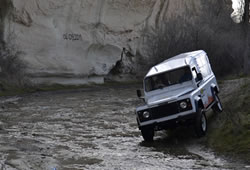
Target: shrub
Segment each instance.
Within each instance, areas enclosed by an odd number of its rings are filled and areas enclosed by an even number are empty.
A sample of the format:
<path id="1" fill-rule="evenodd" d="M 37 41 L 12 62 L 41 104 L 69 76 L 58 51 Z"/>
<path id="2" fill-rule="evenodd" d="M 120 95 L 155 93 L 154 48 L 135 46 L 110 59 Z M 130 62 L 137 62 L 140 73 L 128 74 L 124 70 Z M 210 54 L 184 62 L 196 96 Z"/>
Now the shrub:
<path id="1" fill-rule="evenodd" d="M 24 86 L 27 80 L 26 81 L 25 74 L 25 70 L 26 66 L 24 62 L 22 61 L 20 57 L 21 57 L 23 53 L 19 50 L 17 46 L 13 43 L 15 38 L 14 33 L 12 33 L 9 37 L 8 35 L 7 41 L 1 44 L 0 47 L 0 80 L 3 84 L 7 84 L 15 86 Z"/>
<path id="2" fill-rule="evenodd" d="M 139 60 L 142 64 L 146 64 L 148 68 L 164 60 L 181 53 L 202 49 L 208 53 L 209 59 L 214 71 L 217 76 L 225 76 L 229 74 L 242 72 L 243 64 L 243 53 L 244 43 L 242 40 L 244 36 L 241 28 L 232 23 L 231 19 L 227 16 L 230 14 L 231 7 L 225 2 L 211 0 L 201 3 L 201 12 L 196 12 L 190 8 L 185 10 L 185 16 L 179 16 L 177 14 L 171 18 L 163 20 L 161 24 L 151 32 L 146 27 L 144 32 L 145 42 L 145 49 L 150 56 L 145 58 L 147 59 Z"/>

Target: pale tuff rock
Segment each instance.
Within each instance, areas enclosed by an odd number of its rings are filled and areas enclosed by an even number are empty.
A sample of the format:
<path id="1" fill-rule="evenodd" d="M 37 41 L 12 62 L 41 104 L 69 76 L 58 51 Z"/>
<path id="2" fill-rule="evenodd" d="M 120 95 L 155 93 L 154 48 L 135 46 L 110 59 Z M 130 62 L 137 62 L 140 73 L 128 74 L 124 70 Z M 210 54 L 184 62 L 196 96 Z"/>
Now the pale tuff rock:
<path id="1" fill-rule="evenodd" d="M 183 15 L 185 8 L 197 8 L 199 3 L 188 3 L 181 0 L 172 1 L 166 0 L 73 0 L 27 0 L 23 1 L 17 0 L 11 0 L 13 5 L 12 19 L 8 27 L 5 28 L 7 32 L 14 32 L 16 36 L 16 40 L 24 54 L 23 58 L 26 62 L 28 67 L 27 72 L 34 77 L 72 77 L 106 76 L 115 66 L 117 69 L 117 63 L 121 58 L 123 47 L 135 57 L 137 53 L 144 57 L 148 56 L 145 44 L 145 32 L 152 33 L 161 26 L 163 21 L 176 15 L 176 4 L 179 4 L 179 15 Z M 120 73 L 129 73 L 134 72 L 136 59 L 124 58 L 121 68 L 118 69 Z"/>
<path id="2" fill-rule="evenodd" d="M 79 77 L 94 76 L 106 76 L 120 59 L 121 54 L 124 47 L 135 55 L 138 48 L 138 40 L 145 25 L 147 19 L 156 0 L 144 0 L 140 1 L 120 0 L 66 0 L 27 0 L 23 1 L 17 0 L 12 0 L 13 7 L 12 18 L 10 26 L 5 30 L 11 32 L 14 30 L 17 42 L 20 46 L 21 50 L 25 53 L 24 58 L 28 66 L 27 72 L 35 77 L 60 76 L 75 76 Z"/>
<path id="3" fill-rule="evenodd" d="M 235 23 L 241 23 L 243 19 L 244 12 L 245 0 L 232 0 L 232 7 L 234 11 L 233 12 L 231 15 L 231 17 Z"/>
<path id="4" fill-rule="evenodd" d="M 185 35 L 198 26 L 195 22 L 199 19 L 204 22 L 199 16 L 208 16 L 202 10 L 203 5 L 211 9 L 212 4 L 223 4 L 215 0 L 204 1 L 202 0 L 22 0 L 9 0 L 12 4 L 12 10 L 10 19 L 6 23 L 4 27 L 4 38 L 8 37 L 8 33 L 16 35 L 15 41 L 24 53 L 23 59 L 27 64 L 27 72 L 34 80 L 38 80 L 39 83 L 46 79 L 46 83 L 59 80 L 55 77 L 60 78 L 60 82 L 64 82 L 70 78 L 79 79 L 94 77 L 104 77 L 110 73 L 131 74 L 146 71 L 146 69 L 138 70 L 142 60 L 151 64 L 152 58 L 149 54 L 148 44 L 153 43 L 150 39 L 153 34 L 157 35 L 157 31 L 166 23 L 170 21 L 173 26 L 165 25 L 168 29 L 173 29 L 173 36 L 184 35 L 178 28 L 185 30 Z M 212 29 L 206 27 L 200 33 L 204 33 L 205 31 L 214 33 Z M 187 21 L 189 25 L 181 23 L 183 21 Z M 124 55 L 123 48 L 128 52 Z M 121 60 L 121 55 L 126 56 Z M 210 22 L 210 18 L 206 21 Z"/>

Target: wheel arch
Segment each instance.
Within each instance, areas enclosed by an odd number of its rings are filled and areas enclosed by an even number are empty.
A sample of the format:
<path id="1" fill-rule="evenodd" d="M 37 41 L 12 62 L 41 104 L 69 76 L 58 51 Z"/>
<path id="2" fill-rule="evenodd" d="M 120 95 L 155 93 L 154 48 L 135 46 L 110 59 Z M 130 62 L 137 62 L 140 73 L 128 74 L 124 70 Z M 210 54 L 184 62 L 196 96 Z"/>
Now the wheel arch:
<path id="1" fill-rule="evenodd" d="M 199 108 L 204 109 L 204 105 L 202 101 L 201 97 L 197 96 L 195 98 L 195 104 L 196 110 L 197 112 Z"/>

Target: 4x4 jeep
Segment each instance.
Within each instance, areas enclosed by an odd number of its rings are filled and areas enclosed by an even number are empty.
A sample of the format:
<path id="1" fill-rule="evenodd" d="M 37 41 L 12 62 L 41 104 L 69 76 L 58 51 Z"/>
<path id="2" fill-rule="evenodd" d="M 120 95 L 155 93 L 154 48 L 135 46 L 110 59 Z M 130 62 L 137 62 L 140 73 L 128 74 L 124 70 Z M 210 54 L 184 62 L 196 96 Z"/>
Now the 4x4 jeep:
<path id="1" fill-rule="evenodd" d="M 207 128 L 207 121 L 205 112 L 211 108 L 216 112 L 222 112 L 222 106 L 219 97 L 218 98 L 219 88 L 215 76 L 211 68 L 207 55 L 203 50 L 185 53 L 184 53 L 169 59 L 151 68 L 145 77 L 143 82 L 144 88 L 144 97 L 139 89 L 137 92 L 137 96 L 145 102 L 145 105 L 141 106 L 136 109 L 136 115 L 138 126 L 145 141 L 152 141 L 154 136 L 154 131 L 165 129 L 172 128 L 184 123 L 190 123 L 194 125 L 196 134 L 200 137 L 206 134 Z"/>

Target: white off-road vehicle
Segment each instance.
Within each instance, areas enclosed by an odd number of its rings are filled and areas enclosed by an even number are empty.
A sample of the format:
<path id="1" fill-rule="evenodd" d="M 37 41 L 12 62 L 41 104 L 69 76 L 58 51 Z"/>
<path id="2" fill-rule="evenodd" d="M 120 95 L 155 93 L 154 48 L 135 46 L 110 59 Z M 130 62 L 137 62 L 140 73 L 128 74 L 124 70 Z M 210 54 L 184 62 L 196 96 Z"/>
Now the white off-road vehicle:
<path id="1" fill-rule="evenodd" d="M 207 130 L 207 121 L 205 112 L 211 108 L 216 112 L 222 112 L 222 106 L 219 97 L 218 98 L 219 88 L 215 76 L 211 68 L 207 55 L 203 50 L 180 54 L 167 60 L 151 68 L 145 77 L 143 82 L 144 88 L 144 96 L 142 96 L 141 90 L 137 90 L 138 97 L 144 101 L 145 105 L 141 106 L 136 109 L 136 115 L 138 126 L 145 141 L 152 141 L 154 136 L 154 132 L 158 130 L 166 129 L 175 127 L 181 124 L 193 124 L 195 128 L 196 134 L 200 137 L 205 135 Z"/>

